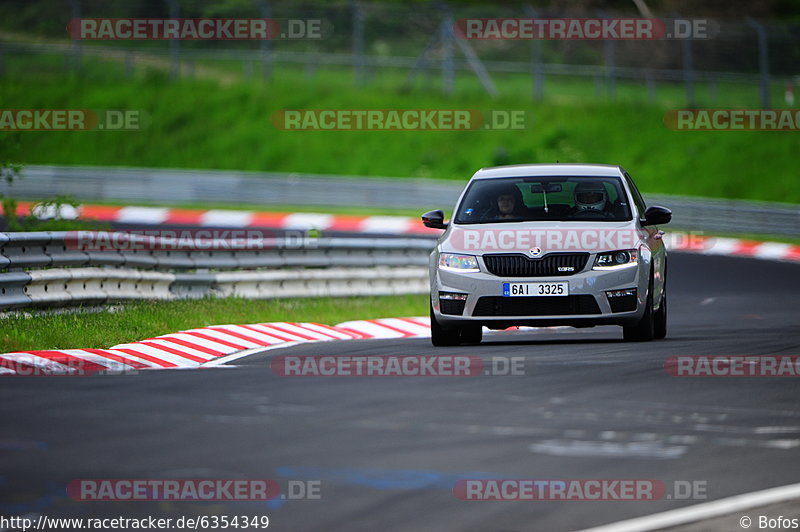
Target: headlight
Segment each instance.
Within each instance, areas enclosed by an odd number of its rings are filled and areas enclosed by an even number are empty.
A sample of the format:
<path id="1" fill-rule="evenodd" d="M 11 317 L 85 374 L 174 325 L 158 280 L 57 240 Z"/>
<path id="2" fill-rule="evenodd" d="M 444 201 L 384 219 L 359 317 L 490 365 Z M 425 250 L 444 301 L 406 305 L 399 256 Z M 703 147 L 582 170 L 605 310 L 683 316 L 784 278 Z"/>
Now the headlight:
<path id="1" fill-rule="evenodd" d="M 638 264 L 638 254 L 636 250 L 621 250 L 611 252 L 601 253 L 597 256 L 592 270 L 610 270 L 624 268 Z"/>
<path id="2" fill-rule="evenodd" d="M 439 257 L 439 268 L 445 270 L 458 271 L 456 272 L 467 273 L 480 272 L 476 256 L 447 253 L 441 253 Z"/>

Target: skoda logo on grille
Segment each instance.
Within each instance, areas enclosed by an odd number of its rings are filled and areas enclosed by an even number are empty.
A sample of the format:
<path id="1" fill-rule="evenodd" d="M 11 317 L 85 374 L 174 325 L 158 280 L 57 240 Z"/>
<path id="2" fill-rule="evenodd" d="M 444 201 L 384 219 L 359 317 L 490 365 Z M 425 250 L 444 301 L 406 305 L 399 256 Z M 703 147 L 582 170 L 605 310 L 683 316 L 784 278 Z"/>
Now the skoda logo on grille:
<path id="1" fill-rule="evenodd" d="M 535 248 L 530 249 L 530 253 L 533 257 L 537 257 L 541 255 L 543 253 L 542 252 L 541 248 L 537 247 L 533 247 Z"/>

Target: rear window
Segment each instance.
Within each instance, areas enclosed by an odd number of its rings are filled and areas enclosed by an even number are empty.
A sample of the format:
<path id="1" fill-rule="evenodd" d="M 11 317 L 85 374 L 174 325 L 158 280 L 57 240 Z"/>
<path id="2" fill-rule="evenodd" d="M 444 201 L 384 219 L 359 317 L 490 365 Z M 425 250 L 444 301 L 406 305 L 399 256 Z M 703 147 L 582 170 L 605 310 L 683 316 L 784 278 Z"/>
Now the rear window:
<path id="1" fill-rule="evenodd" d="M 455 223 L 462 224 L 534 221 L 631 221 L 631 209 L 620 178 L 579 176 L 569 177 L 520 177 L 473 180 L 456 212 Z"/>

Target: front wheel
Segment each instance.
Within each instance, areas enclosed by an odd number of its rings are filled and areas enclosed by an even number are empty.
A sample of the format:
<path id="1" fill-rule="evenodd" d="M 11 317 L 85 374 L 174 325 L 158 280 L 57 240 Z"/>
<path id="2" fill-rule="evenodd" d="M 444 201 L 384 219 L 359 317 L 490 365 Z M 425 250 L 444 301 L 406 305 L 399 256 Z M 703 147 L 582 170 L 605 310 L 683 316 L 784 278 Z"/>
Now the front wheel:
<path id="1" fill-rule="evenodd" d="M 482 326 L 478 325 L 465 325 L 460 328 L 460 342 L 466 344 L 479 344 L 482 339 Z"/>
<path id="2" fill-rule="evenodd" d="M 459 329 L 447 329 L 441 326 L 436 319 L 432 307 L 430 309 L 430 318 L 431 340 L 432 345 L 437 347 L 444 346 L 454 346 L 459 344 Z"/>
<path id="3" fill-rule="evenodd" d="M 652 341 L 655 337 L 655 312 L 653 311 L 652 280 L 651 275 L 646 303 L 645 313 L 637 324 L 630 326 L 623 326 L 623 338 L 627 341 Z"/>
<path id="4" fill-rule="evenodd" d="M 430 308 L 431 338 L 432 345 L 437 347 L 444 346 L 454 346 L 462 344 L 477 344 L 481 342 L 482 338 L 482 327 L 479 325 L 467 325 L 457 326 L 453 328 L 446 328 L 439 324 L 435 317 L 432 307 Z"/>

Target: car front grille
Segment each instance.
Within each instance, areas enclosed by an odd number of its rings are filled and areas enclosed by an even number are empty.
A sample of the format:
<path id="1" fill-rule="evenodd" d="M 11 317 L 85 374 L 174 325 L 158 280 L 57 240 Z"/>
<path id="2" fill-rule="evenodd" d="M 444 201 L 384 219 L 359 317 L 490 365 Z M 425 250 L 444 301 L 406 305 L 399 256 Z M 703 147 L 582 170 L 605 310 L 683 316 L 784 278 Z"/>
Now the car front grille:
<path id="1" fill-rule="evenodd" d="M 602 313 L 593 295 L 583 294 L 585 295 L 559 296 L 522 297 L 486 296 L 479 298 L 472 316 L 531 316 L 564 315 L 598 314 Z"/>
<path id="2" fill-rule="evenodd" d="M 497 276 L 510 277 L 568 276 L 583 270 L 589 257 L 589 253 L 554 253 L 538 259 L 533 259 L 521 254 L 491 254 L 483 255 L 484 262 L 489 272 Z"/>

